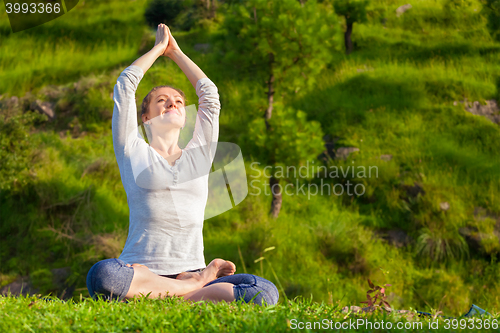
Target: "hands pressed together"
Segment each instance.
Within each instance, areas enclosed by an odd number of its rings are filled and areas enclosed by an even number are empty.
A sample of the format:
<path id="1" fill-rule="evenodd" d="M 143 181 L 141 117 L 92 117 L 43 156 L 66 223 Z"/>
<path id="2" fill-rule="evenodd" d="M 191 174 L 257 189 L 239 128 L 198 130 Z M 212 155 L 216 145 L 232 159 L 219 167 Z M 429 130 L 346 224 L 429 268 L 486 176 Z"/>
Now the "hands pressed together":
<path id="1" fill-rule="evenodd" d="M 163 51 L 162 56 L 170 57 L 176 52 L 181 51 L 181 50 L 176 41 L 172 35 L 170 30 L 167 25 L 162 23 L 158 25 L 156 34 L 155 47 L 158 45 Z"/>

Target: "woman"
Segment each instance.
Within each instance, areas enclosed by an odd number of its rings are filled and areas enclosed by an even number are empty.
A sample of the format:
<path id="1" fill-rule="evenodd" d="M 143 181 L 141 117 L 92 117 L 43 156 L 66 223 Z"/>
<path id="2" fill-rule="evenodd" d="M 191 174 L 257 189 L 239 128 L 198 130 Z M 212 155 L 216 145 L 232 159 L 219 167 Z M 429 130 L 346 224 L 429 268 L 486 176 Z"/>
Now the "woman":
<path id="1" fill-rule="evenodd" d="M 155 46 L 121 73 L 114 88 L 114 97 L 115 104 L 112 122 L 113 141 L 115 153 L 130 210 L 129 234 L 120 258 L 100 261 L 91 268 L 87 277 L 87 286 L 92 297 L 101 293 L 105 298 L 122 300 L 147 293 L 153 298 L 177 295 L 189 300 L 233 301 L 241 299 L 248 302 L 275 304 L 278 300 L 279 294 L 274 284 L 262 278 L 248 274 L 234 274 L 236 269 L 234 263 L 220 259 L 213 260 L 205 269 L 202 233 L 204 212 L 208 193 L 208 177 L 218 138 L 219 97 L 216 86 L 181 50 L 166 25 L 160 24 L 157 29 Z M 199 106 L 193 138 L 183 150 L 178 145 L 179 135 L 186 122 L 185 100 L 183 92 L 170 86 L 155 87 L 142 101 L 142 120 L 148 128 L 150 144 L 146 143 L 138 131 L 135 98 L 136 89 L 144 74 L 159 56 L 167 56 L 179 66 L 194 87 L 199 98 Z"/>

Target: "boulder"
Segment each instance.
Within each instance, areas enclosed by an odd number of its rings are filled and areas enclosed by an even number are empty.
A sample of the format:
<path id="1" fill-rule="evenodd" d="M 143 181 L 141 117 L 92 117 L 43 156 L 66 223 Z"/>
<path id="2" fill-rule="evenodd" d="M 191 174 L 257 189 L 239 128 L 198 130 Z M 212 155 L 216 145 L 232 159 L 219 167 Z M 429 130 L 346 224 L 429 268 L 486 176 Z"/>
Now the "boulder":
<path id="1" fill-rule="evenodd" d="M 50 102 L 44 102 L 37 99 L 37 100 L 31 103 L 30 108 L 31 110 L 35 110 L 41 113 L 41 114 L 45 114 L 49 117 L 49 121 L 55 119 L 55 112 L 54 110 L 55 104 Z"/>
<path id="2" fill-rule="evenodd" d="M 416 198 L 419 194 L 421 195 L 425 195 L 425 191 L 421 185 L 418 183 L 416 182 L 415 181 L 413 186 L 407 185 L 403 185 L 403 189 L 405 189 L 408 197 Z"/>
<path id="3" fill-rule="evenodd" d="M 14 296 L 27 295 L 35 295 L 41 291 L 37 288 L 34 288 L 31 279 L 27 276 L 21 276 L 13 282 L 0 288 L 0 295 L 8 295 L 9 293 Z M 52 277 L 52 283 L 54 287 L 58 290 L 57 296 L 62 299 L 68 299 L 72 297 L 73 292 L 75 289 L 74 285 L 71 286 L 66 284 L 66 280 L 70 275 L 70 267 L 51 269 Z"/>
<path id="4" fill-rule="evenodd" d="M 412 8 L 412 5 L 410 4 L 406 4 L 401 6 L 396 9 L 396 13 L 397 17 L 399 17 L 407 11 Z"/>
<path id="5" fill-rule="evenodd" d="M 331 136 L 327 134 L 323 136 L 323 138 L 325 149 L 318 157 L 319 159 L 324 161 L 326 163 L 330 159 L 334 159 L 335 157 L 335 143 L 340 139 L 338 138 L 331 138 Z"/>
<path id="6" fill-rule="evenodd" d="M 380 159 L 385 161 L 389 161 L 391 160 L 393 156 L 390 154 L 383 154 L 385 155 L 381 155 L 380 158 Z"/>
<path id="7" fill-rule="evenodd" d="M 441 202 L 440 205 L 440 209 L 444 211 L 446 211 L 450 209 L 450 204 L 447 202 Z"/>
<path id="8" fill-rule="evenodd" d="M 198 52 L 205 53 L 207 53 L 209 50 L 211 46 L 209 43 L 199 43 L 194 45 L 194 50 Z"/>
<path id="9" fill-rule="evenodd" d="M 465 110 L 475 115 L 483 116 L 487 118 L 491 121 L 497 124 L 500 124 L 500 109 L 496 100 L 486 100 L 486 106 L 475 100 L 472 104 L 466 100 L 462 101 L 455 101 L 453 105 L 458 105 L 458 103 L 464 104 Z"/>
<path id="10" fill-rule="evenodd" d="M 347 158 L 351 153 L 359 151 L 359 148 L 353 147 L 340 147 L 336 149 L 335 154 L 335 159 L 338 160 L 342 159 L 343 160 L 347 159 Z"/>

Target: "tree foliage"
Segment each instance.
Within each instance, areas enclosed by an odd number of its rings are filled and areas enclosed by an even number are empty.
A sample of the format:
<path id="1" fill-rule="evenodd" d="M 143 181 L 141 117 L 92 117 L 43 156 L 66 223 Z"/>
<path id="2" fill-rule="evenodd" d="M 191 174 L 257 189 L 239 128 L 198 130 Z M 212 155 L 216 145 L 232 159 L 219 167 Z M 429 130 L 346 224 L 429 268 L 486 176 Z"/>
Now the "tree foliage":
<path id="1" fill-rule="evenodd" d="M 483 0 L 483 13 L 487 16 L 488 20 L 488 28 L 492 37 L 498 41 L 500 41 L 500 0 Z"/>
<path id="2" fill-rule="evenodd" d="M 368 0 L 354 0 L 356 1 L 348 0 L 342 0 L 333 2 L 335 11 L 338 15 L 344 16 L 346 20 L 346 24 L 352 24 L 356 22 L 363 23 L 367 21 L 367 13 L 366 9 L 368 5 Z"/>
<path id="3" fill-rule="evenodd" d="M 307 115 L 303 111 L 284 106 L 280 103 L 275 104 L 275 111 L 270 121 L 271 126 L 269 131 L 266 130 L 264 118 L 259 118 L 255 119 L 250 123 L 248 134 L 245 135 L 244 139 L 251 139 L 258 148 L 258 152 L 256 157 L 260 160 L 269 162 L 269 157 L 273 155 L 278 164 L 285 166 L 297 166 L 307 160 L 314 160 L 322 152 L 324 143 L 322 139 L 323 133 L 320 123 L 316 121 L 307 121 Z"/>
<path id="4" fill-rule="evenodd" d="M 225 4 L 222 9 L 225 19 L 222 27 L 225 33 L 220 38 L 217 43 L 224 54 L 224 61 L 230 63 L 237 69 L 242 70 L 256 79 L 266 80 L 270 73 L 276 76 L 276 86 L 282 93 L 294 92 L 307 87 L 312 88 L 315 83 L 315 78 L 330 60 L 332 54 L 338 46 L 334 39 L 336 23 L 336 18 L 332 9 L 311 0 L 302 5 L 296 0 L 267 1 L 263 0 L 250 0 L 242 3 L 236 2 Z M 273 58 L 273 64 L 271 69 L 269 63 L 270 53 Z"/>
<path id="5" fill-rule="evenodd" d="M 146 21 L 149 26 L 154 27 L 161 23 L 168 25 L 169 27 L 184 30 L 189 30 L 195 23 L 196 18 L 197 4 L 192 0 L 151 0 L 147 6 L 144 15 Z"/>

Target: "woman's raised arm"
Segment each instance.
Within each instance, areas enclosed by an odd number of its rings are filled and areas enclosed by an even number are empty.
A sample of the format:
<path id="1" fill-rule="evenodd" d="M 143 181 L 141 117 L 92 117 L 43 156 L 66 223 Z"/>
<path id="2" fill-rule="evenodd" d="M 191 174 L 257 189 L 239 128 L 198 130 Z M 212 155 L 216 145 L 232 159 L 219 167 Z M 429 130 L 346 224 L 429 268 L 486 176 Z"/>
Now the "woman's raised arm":
<path id="1" fill-rule="evenodd" d="M 159 24 L 157 30 L 155 44 L 153 48 L 148 52 L 142 56 L 131 64 L 137 66 L 142 69 L 144 74 L 148 70 L 157 59 L 158 57 L 162 56 L 165 52 L 169 43 L 169 31 L 167 26 L 163 24 Z"/>
<path id="2" fill-rule="evenodd" d="M 174 61 L 180 68 L 189 80 L 195 89 L 198 81 L 203 78 L 207 78 L 203 71 L 190 59 L 183 53 L 172 35 L 169 28 L 167 27 L 168 36 L 169 38 L 168 45 L 163 55 L 168 57 Z"/>

